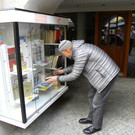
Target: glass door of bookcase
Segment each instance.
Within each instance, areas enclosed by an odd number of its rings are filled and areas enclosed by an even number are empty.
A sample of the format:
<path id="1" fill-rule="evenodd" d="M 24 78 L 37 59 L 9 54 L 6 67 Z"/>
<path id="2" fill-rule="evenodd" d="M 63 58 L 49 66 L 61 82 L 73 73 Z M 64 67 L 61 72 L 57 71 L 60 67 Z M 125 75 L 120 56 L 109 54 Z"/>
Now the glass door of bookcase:
<path id="1" fill-rule="evenodd" d="M 0 117 L 3 117 L 15 120 L 16 121 L 22 122 L 22 112 L 20 103 L 19 86 L 17 68 L 17 63 L 16 58 L 17 58 L 15 49 L 14 36 L 13 23 L 0 23 L 0 62 L 0 101 Z"/>
<path id="2" fill-rule="evenodd" d="M 45 105 L 51 101 L 61 90 L 63 86 L 58 82 L 54 83 L 46 83 L 44 79 L 48 76 L 52 76 L 53 75 L 53 71 L 56 68 L 63 66 L 62 61 L 62 57 L 58 52 L 58 44 L 64 37 L 65 27 L 61 26 L 61 27 L 57 26 L 38 24 L 19 23 L 19 31 L 20 45 L 21 63 L 23 82 L 24 98 L 25 102 L 26 116 L 28 119 L 35 113 Z"/>
<path id="3" fill-rule="evenodd" d="M 62 91 L 66 84 L 61 84 L 58 82 L 49 84 L 45 82 L 45 77 L 53 75 L 53 71 L 57 68 L 63 68 L 65 65 L 65 60 L 59 52 L 58 47 L 59 42 L 66 37 L 66 27 L 64 26 L 43 25 L 39 24 L 21 23 L 1 23 L 0 26 L 0 85 L 1 86 L 0 93 L 0 115 L 10 119 L 25 123 L 35 113 L 39 110 L 44 106 L 51 102 L 52 99 Z M 13 37 L 17 34 L 18 37 Z M 20 32 L 18 34 L 16 29 Z"/>

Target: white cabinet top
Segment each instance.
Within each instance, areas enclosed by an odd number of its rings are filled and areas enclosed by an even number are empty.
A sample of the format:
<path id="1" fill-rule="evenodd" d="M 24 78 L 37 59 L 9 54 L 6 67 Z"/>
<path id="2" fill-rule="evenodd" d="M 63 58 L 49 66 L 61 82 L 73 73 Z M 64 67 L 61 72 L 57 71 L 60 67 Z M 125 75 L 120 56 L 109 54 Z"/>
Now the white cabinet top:
<path id="1" fill-rule="evenodd" d="M 33 23 L 47 24 L 58 25 L 68 25 L 68 18 L 58 17 L 59 16 L 48 15 L 40 13 L 33 12 L 24 10 L 12 9 L 8 9 L 10 10 L 1 10 L 0 13 L 0 23 L 13 22 L 18 22 Z"/>

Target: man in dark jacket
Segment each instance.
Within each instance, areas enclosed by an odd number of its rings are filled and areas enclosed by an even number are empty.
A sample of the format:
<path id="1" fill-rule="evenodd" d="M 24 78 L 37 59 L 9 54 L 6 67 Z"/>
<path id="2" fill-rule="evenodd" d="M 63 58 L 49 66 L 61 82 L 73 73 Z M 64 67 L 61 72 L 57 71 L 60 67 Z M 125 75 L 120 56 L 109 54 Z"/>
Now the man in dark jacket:
<path id="1" fill-rule="evenodd" d="M 98 47 L 94 45 L 85 43 L 84 42 L 83 40 L 79 40 L 73 41 L 63 40 L 59 45 L 59 51 L 65 56 L 69 58 L 74 60 L 74 64 L 66 68 L 62 69 L 58 69 L 54 71 L 54 75 L 59 75 L 61 76 L 54 76 L 48 77 L 46 78 L 48 83 L 59 81 L 61 82 L 65 82 L 72 81 L 76 79 L 82 74 L 86 77 L 92 86 L 92 88 L 90 89 L 88 97 L 90 106 L 90 111 L 87 118 L 83 118 L 79 120 L 79 123 L 85 124 L 88 123 L 92 124 L 91 126 L 83 130 L 83 132 L 87 134 L 91 134 L 101 130 L 103 118 L 104 105 L 105 101 L 109 94 L 111 90 L 111 89 L 115 82 L 119 72 L 119 68 L 113 60 L 102 50 Z M 64 73 L 69 73 L 65 75 L 60 75 Z"/>

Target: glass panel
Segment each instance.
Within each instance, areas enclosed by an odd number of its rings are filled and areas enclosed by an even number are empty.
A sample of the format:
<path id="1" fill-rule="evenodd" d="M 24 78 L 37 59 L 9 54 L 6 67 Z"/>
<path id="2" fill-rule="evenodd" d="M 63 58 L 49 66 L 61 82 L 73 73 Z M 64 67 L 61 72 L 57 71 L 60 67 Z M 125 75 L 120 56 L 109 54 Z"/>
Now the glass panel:
<path id="1" fill-rule="evenodd" d="M 32 60 L 32 43 L 31 38 L 36 38 L 34 37 L 39 36 L 41 35 L 37 35 L 38 31 L 40 27 L 36 28 L 32 27 L 30 24 L 26 23 L 19 23 L 19 31 L 20 45 L 21 61 L 22 72 L 23 82 L 24 97 L 25 101 L 26 109 L 26 116 L 28 117 L 32 115 L 36 110 L 35 101 L 38 97 L 38 93 L 35 91 L 34 86 L 34 71 L 33 64 L 34 60 Z M 33 103 L 32 105 L 29 103 Z"/>
<path id="2" fill-rule="evenodd" d="M 19 102 L 20 101 L 18 84 L 17 73 L 16 62 L 15 47 L 14 40 L 13 27 L 13 23 L 3 23 L 5 24 L 0 24 L 0 44 L 1 42 L 0 49 L 0 88 L 1 86 L 0 93 L 0 115 L 9 118 L 19 121 L 22 121 L 21 110 L 21 108 Z"/>
<path id="3" fill-rule="evenodd" d="M 102 33 L 101 40 L 101 44 L 107 46 L 107 45 L 112 46 L 123 46 L 124 28 L 124 19 L 121 17 L 115 16 L 111 16 L 113 17 L 106 18 L 103 20 L 102 27 Z"/>
<path id="4" fill-rule="evenodd" d="M 62 57 L 58 51 L 58 44 L 64 37 L 65 39 L 65 27 L 61 26 L 46 25 L 36 24 L 19 23 L 20 47 L 21 55 L 22 71 L 23 79 L 23 83 L 25 99 L 26 111 L 26 115 L 28 119 L 42 107 L 46 104 L 59 93 L 62 89 L 65 86 L 59 83 L 54 83 L 50 84 L 45 82 L 45 78 L 48 76 L 52 76 L 55 68 L 63 67 L 64 63 L 62 63 Z"/>
<path id="5" fill-rule="evenodd" d="M 38 64 L 35 66 L 38 68 L 37 72 L 34 72 L 37 74 L 35 78 L 37 78 L 37 75 L 41 76 L 44 78 L 37 86 L 34 87 L 38 88 L 39 94 L 39 98 L 36 102 L 36 105 L 37 109 L 41 108 L 42 106 L 46 104 L 61 91 L 64 86 L 65 88 L 65 86 L 57 82 L 56 83 L 48 84 L 45 82 L 45 78 L 48 76 L 52 76 L 53 75 L 53 71 L 57 68 L 62 67 L 64 66 L 64 62 L 62 62 L 63 59 L 61 55 L 58 50 L 58 46 L 59 42 L 65 38 L 65 27 L 61 26 L 43 25 L 41 25 L 41 38 L 44 42 L 43 41 L 44 47 L 44 63 L 42 66 Z M 42 76 L 43 71 L 46 74 Z M 44 71 L 42 69 L 43 67 Z"/>

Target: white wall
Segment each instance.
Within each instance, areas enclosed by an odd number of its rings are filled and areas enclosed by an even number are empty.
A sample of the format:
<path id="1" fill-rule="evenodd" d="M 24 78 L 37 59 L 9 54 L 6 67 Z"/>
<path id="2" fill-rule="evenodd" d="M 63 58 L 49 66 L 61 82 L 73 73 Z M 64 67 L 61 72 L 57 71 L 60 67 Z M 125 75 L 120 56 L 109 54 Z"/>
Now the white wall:
<path id="1" fill-rule="evenodd" d="M 63 1 L 64 0 L 1 0 L 2 2 L 2 8 L 15 8 L 13 7 L 24 9 L 35 11 L 42 12 L 46 13 L 53 14 L 57 8 Z"/>
<path id="2" fill-rule="evenodd" d="M 2 0 L 0 0 L 0 10 L 2 7 Z"/>
<path id="3" fill-rule="evenodd" d="M 5 8 L 10 8 L 19 7 L 17 8 L 21 7 L 19 8 L 24 8 L 24 7 L 28 1 L 29 0 L 2 0 L 2 7 Z"/>

